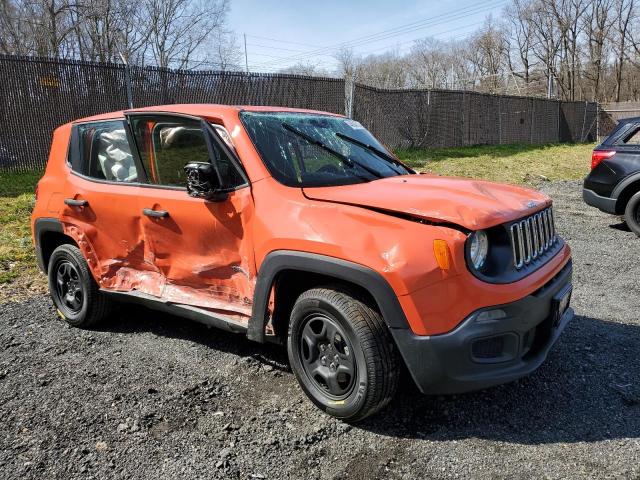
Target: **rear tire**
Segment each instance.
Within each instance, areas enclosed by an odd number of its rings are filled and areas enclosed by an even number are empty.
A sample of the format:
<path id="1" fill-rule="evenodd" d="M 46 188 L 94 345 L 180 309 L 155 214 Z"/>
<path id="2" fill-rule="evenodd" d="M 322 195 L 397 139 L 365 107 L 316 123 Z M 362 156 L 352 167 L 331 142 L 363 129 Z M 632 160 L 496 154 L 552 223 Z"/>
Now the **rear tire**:
<path id="1" fill-rule="evenodd" d="M 640 191 L 630 198 L 626 206 L 625 211 L 625 221 L 630 230 L 634 232 L 638 236 L 640 236 Z"/>
<path id="2" fill-rule="evenodd" d="M 330 415 L 349 422 L 356 422 L 376 413 L 388 404 L 396 392 L 399 380 L 400 366 L 394 342 L 381 315 L 371 306 L 343 291 L 329 288 L 314 288 L 303 293 L 297 300 L 291 313 L 287 345 L 288 356 L 294 373 L 302 389 L 315 405 Z"/>
<path id="3" fill-rule="evenodd" d="M 51 255 L 48 267 L 49 290 L 58 313 L 66 322 L 75 327 L 84 328 L 89 328 L 96 325 L 106 317 L 111 309 L 112 303 L 99 289 L 80 250 L 74 245 L 65 244 L 57 247 Z"/>

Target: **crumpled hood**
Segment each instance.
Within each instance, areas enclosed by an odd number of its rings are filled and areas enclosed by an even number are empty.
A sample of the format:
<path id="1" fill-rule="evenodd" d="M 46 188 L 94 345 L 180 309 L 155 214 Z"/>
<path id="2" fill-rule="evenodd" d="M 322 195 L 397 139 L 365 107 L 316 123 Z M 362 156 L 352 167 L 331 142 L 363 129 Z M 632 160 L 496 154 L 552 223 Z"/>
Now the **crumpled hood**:
<path id="1" fill-rule="evenodd" d="M 533 189 L 485 181 L 423 174 L 392 177 L 361 184 L 331 187 L 304 188 L 304 194 L 312 199 L 354 205 L 407 214 L 437 223 L 452 223 L 471 230 L 484 229 L 529 215 L 551 204 L 549 197 Z"/>

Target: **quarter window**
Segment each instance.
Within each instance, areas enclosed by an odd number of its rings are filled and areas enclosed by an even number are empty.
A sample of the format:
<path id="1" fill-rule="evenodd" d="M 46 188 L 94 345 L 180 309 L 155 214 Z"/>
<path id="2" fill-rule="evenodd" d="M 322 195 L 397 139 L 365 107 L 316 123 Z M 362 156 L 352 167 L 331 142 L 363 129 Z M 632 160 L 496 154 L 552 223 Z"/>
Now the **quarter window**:
<path id="1" fill-rule="evenodd" d="M 77 132 L 79 143 L 79 149 L 78 156 L 81 162 L 74 162 L 74 170 L 78 170 L 88 176 L 96 179 L 127 183 L 138 181 L 138 174 L 129 143 L 124 120 L 115 120 L 110 121 L 82 124 L 77 127 Z"/>
<path id="2" fill-rule="evenodd" d="M 624 144 L 637 146 L 640 145 L 640 128 L 636 126 L 636 128 L 632 130 L 624 137 L 623 142 Z"/>

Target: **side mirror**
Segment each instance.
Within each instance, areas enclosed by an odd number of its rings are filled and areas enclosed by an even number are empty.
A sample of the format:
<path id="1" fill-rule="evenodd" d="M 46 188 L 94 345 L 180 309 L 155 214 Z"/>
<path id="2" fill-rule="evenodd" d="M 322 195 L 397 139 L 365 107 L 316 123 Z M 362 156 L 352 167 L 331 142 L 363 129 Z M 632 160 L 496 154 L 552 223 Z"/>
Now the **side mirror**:
<path id="1" fill-rule="evenodd" d="M 187 178 L 187 191 L 190 196 L 218 202 L 226 200 L 229 194 L 221 190 L 221 186 L 219 183 L 217 174 L 211 164 L 206 162 L 189 162 L 184 168 Z"/>

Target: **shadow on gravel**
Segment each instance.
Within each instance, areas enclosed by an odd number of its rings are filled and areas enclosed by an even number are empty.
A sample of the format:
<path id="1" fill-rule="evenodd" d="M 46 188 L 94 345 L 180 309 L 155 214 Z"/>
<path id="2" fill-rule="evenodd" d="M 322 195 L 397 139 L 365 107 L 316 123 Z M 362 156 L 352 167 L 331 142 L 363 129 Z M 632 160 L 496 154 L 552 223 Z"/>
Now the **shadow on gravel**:
<path id="1" fill-rule="evenodd" d="M 109 322 L 96 328 L 98 331 L 132 334 L 148 332 L 158 336 L 195 342 L 212 349 L 237 355 L 243 359 L 252 359 L 281 371 L 290 371 L 286 351 L 283 347 L 272 344 L 261 344 L 250 341 L 243 335 L 231 333 L 215 328 L 209 328 L 203 324 L 142 307 L 123 304 Z"/>
<path id="2" fill-rule="evenodd" d="M 626 223 L 627 222 L 618 222 L 620 223 L 612 224 L 611 223 L 610 228 L 613 229 L 625 232 L 632 232 Z"/>
<path id="3" fill-rule="evenodd" d="M 472 438 L 482 438 L 518 444 L 536 444 L 562 442 L 593 442 L 608 439 L 640 437 L 640 349 L 640 326 L 615 323 L 577 315 L 539 370 L 530 376 L 517 382 L 470 394 L 432 397 L 420 394 L 408 378 L 389 407 L 374 417 L 359 423 L 355 427 L 388 437 L 445 441 Z M 102 330 L 127 334 L 149 332 L 159 336 L 196 342 L 209 348 L 230 353 L 251 361 L 255 360 L 282 371 L 289 371 L 285 348 L 274 345 L 263 345 L 252 342 L 242 336 L 208 328 L 197 323 L 138 307 L 129 307 Z M 292 374 L 289 381 L 296 382 Z"/>
<path id="4" fill-rule="evenodd" d="M 385 436 L 436 441 L 445 441 L 472 438 L 481 438 L 519 444 L 539 444 L 561 442 L 593 442 L 607 439 L 640 438 L 640 367 L 637 361 L 640 356 L 640 327 L 577 316 L 556 345 L 541 368 L 529 377 L 513 383 L 478 392 L 460 395 L 432 397 L 421 395 L 414 386 L 404 388 L 384 412 L 356 426 Z"/>

